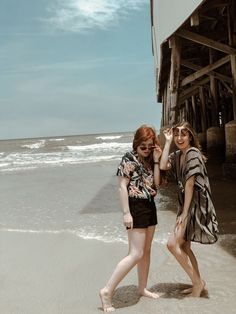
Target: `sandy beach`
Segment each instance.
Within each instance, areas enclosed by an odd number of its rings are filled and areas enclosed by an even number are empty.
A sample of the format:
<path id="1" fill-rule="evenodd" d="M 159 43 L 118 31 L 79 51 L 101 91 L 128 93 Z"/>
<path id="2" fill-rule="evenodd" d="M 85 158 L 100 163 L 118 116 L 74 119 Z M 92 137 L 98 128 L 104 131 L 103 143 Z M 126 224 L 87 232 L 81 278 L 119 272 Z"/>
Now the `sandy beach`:
<path id="1" fill-rule="evenodd" d="M 84 175 L 87 170 L 86 165 L 47 169 L 31 172 L 8 174 L 1 176 L 2 191 L 1 196 L 5 210 L 2 215 L 6 222 L 1 226 L 0 237 L 0 314 L 75 314 L 90 314 L 101 313 L 101 306 L 98 294 L 99 289 L 104 285 L 117 263 L 127 252 L 126 235 L 121 222 L 121 215 L 116 188 L 116 179 L 114 175 L 115 163 L 101 164 L 88 165 L 93 177 Z M 188 314 L 216 313 L 233 314 L 236 307 L 235 293 L 236 289 L 235 275 L 236 271 L 235 226 L 235 201 L 233 197 L 236 182 L 225 180 L 212 174 L 212 187 L 215 198 L 221 233 L 219 242 L 211 246 L 195 244 L 194 249 L 198 258 L 202 274 L 207 283 L 207 290 L 200 299 L 189 298 L 179 293 L 182 289 L 189 286 L 190 282 L 166 248 L 166 240 L 175 220 L 175 202 L 172 184 L 165 190 L 161 190 L 157 200 L 159 226 L 156 231 L 152 253 L 152 261 L 148 286 L 153 291 L 159 292 L 161 297 L 157 300 L 138 297 L 136 287 L 137 281 L 135 268 L 121 283 L 115 293 L 113 301 L 118 313 L 146 314 L 151 313 L 170 314 L 175 313 Z M 36 214 L 29 223 L 31 230 L 27 224 L 25 212 L 16 222 L 12 217 L 7 215 L 8 211 L 14 204 L 23 210 L 24 206 L 31 210 L 30 215 Z M 36 228 L 46 214 L 43 205 L 51 210 L 52 216 L 43 222 L 44 227 Z M 223 183 L 225 187 L 224 196 L 220 193 Z M 79 213 L 73 213 L 73 208 L 77 206 Z M 91 187 L 86 194 L 86 187 L 90 182 Z M 22 198 L 22 195 L 30 196 L 30 200 L 26 197 Z M 54 225 L 57 217 L 57 229 Z M 67 222 L 62 227 L 62 220 Z M 39 203 L 40 212 L 36 209 Z M 77 188 L 81 193 L 76 194 Z"/>
<path id="2" fill-rule="evenodd" d="M 93 314 L 101 312 L 98 290 L 109 276 L 118 260 L 126 254 L 126 245 L 121 243 L 106 243 L 96 240 L 85 240 L 65 233 L 57 234 L 51 234 L 8 232 L 1 232 L 1 238 L 0 280 L 1 284 L 0 297 L 0 313 L 9 314 L 16 314 L 21 313 L 28 314 L 57 314 L 61 313 L 70 314 L 78 313 L 83 314 Z M 152 291 L 160 292 L 161 297 L 157 300 L 138 297 L 136 289 L 136 270 L 132 271 L 121 284 L 115 293 L 113 301 L 118 313 L 147 313 L 160 313 L 164 314 L 173 313 L 234 313 L 236 305 L 235 295 L 236 285 L 234 278 L 236 270 L 235 257 L 228 253 L 218 244 L 209 247 L 196 245 L 195 250 L 199 259 L 202 274 L 207 283 L 208 291 L 199 299 L 185 297 L 180 293 L 181 289 L 188 287 L 189 281 L 173 258 L 166 250 L 165 245 L 154 243 L 153 248 L 149 284 Z M 170 219 L 169 214 L 161 219 Z"/>

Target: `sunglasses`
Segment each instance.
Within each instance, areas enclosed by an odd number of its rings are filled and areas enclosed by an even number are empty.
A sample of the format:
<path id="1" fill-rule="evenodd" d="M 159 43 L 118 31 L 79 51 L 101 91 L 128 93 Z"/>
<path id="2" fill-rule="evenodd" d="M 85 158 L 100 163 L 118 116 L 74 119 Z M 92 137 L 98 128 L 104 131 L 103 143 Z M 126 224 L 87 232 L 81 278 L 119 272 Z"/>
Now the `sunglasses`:
<path id="1" fill-rule="evenodd" d="M 146 150 L 150 150 L 150 151 L 154 150 L 155 146 L 147 146 L 141 145 L 143 146 L 139 146 L 140 150 L 145 151 Z"/>
<path id="2" fill-rule="evenodd" d="M 180 136 L 186 136 L 190 134 L 190 131 L 186 128 L 180 128 L 177 127 L 173 128 L 173 134 L 175 137 Z"/>

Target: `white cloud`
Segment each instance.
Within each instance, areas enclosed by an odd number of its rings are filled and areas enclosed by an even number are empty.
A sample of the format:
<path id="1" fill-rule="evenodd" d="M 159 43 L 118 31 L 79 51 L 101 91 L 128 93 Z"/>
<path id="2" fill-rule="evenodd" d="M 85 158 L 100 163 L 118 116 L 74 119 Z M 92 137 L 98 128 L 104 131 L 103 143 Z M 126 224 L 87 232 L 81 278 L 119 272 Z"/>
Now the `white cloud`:
<path id="1" fill-rule="evenodd" d="M 90 29 L 96 28 L 99 29 L 106 29 L 112 25 L 117 24 L 120 18 L 127 16 L 132 10 L 138 10 L 150 2 L 147 0 L 55 0 L 54 4 L 49 7 L 50 16 L 47 20 L 54 29 L 61 30 L 69 32 L 84 32 Z"/>

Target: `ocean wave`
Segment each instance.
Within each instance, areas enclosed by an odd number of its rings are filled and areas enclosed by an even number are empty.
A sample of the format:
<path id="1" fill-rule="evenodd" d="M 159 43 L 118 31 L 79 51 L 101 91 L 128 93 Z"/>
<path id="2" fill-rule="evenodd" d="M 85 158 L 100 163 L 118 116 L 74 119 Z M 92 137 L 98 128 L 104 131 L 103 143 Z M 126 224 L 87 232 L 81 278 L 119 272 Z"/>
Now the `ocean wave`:
<path id="1" fill-rule="evenodd" d="M 124 136 L 119 134 L 120 135 L 100 135 L 96 138 L 105 139 L 109 139 L 112 141 L 104 142 L 98 141 L 94 143 L 95 136 L 86 136 L 62 138 L 41 139 L 36 142 L 31 139 L 20 142 L 20 148 L 18 151 L 14 151 L 7 153 L 2 153 L 0 161 L 0 171 L 8 172 L 32 169 L 50 166 L 75 165 L 73 164 L 103 162 L 117 160 L 121 158 L 124 153 L 132 148 L 132 142 L 120 142 L 119 139 Z"/>
<path id="2" fill-rule="evenodd" d="M 120 155 L 97 155 L 99 156 L 93 155 L 85 155 L 79 156 L 75 154 L 71 156 L 67 154 L 58 153 L 56 154 L 43 154 L 34 154 L 34 156 L 27 154 L 18 154 L 17 159 L 15 153 L 14 156 L 8 156 L 8 162 L 0 163 L 0 172 L 9 172 L 26 170 L 35 169 L 40 167 L 55 166 L 72 165 L 86 163 L 106 162 L 107 161 L 118 160 L 120 157 Z"/>
<path id="3" fill-rule="evenodd" d="M 120 237 L 108 237 L 103 235 L 99 235 L 94 232 L 87 233 L 84 231 L 72 230 L 68 229 L 56 230 L 39 230 L 29 229 L 9 228 L 0 228 L 0 231 L 4 232 L 8 232 L 36 234 L 70 234 L 81 238 L 86 240 L 90 239 L 97 240 L 108 243 L 114 242 L 118 242 L 127 243 L 127 239 Z"/>
<path id="4" fill-rule="evenodd" d="M 123 135 L 117 135 L 115 136 L 99 136 L 95 138 L 97 139 L 106 140 L 110 140 L 119 139 L 123 137 Z"/>
<path id="5" fill-rule="evenodd" d="M 125 143 L 111 142 L 109 143 L 99 143 L 86 145 L 68 146 L 66 147 L 70 150 L 79 151 L 88 151 L 103 150 L 120 149 L 131 149 L 131 143 Z"/>
<path id="6" fill-rule="evenodd" d="M 41 140 L 38 142 L 30 144 L 26 144 L 22 145 L 23 148 L 36 149 L 38 149 L 45 146 L 45 144 L 46 140 Z"/>
<path id="7" fill-rule="evenodd" d="M 106 230 L 106 226 L 104 226 L 104 231 L 103 233 L 99 232 L 98 233 L 96 229 L 93 231 L 89 230 L 91 231 L 83 230 L 81 227 L 80 230 L 65 229 L 59 230 L 44 230 L 42 229 L 38 230 L 30 229 L 8 228 L 0 228 L 0 231 L 7 232 L 23 233 L 34 234 L 55 234 L 53 235 L 62 234 L 70 234 L 76 236 L 85 240 L 95 240 L 100 241 L 106 243 L 122 243 L 127 244 L 128 242 L 127 238 L 127 234 L 124 230 L 120 228 L 116 230 L 113 231 L 115 232 L 107 232 Z M 156 243 L 165 245 L 169 236 L 169 234 L 163 234 L 160 236 L 155 236 L 153 241 Z"/>
<path id="8" fill-rule="evenodd" d="M 1 161 L 0 166 L 1 167 L 5 167 L 10 165 L 10 163 L 3 163 L 5 162 L 2 163 Z"/>
<path id="9" fill-rule="evenodd" d="M 47 141 L 52 142 L 58 142 L 63 141 L 66 139 L 62 138 L 52 138 Z"/>

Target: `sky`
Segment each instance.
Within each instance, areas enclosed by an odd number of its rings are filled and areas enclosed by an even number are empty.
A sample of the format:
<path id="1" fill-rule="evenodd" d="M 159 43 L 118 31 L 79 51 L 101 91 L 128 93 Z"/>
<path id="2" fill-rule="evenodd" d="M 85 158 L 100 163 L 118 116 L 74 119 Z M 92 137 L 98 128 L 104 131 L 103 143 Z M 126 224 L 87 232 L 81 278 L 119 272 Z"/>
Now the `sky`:
<path id="1" fill-rule="evenodd" d="M 151 47 L 151 33 L 149 0 L 16 0 L 0 0 L 0 7 L 0 139 L 53 136 L 99 133 L 133 131 L 143 123 L 152 125 L 158 129 L 160 125 L 161 113 L 161 104 L 156 103 L 155 73 L 154 64 Z"/>

